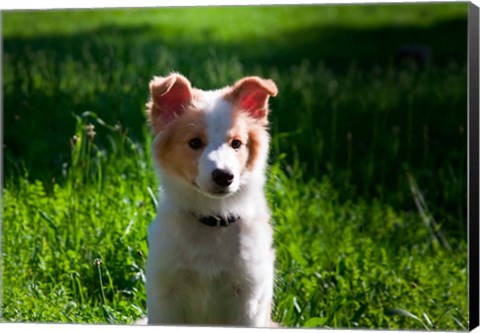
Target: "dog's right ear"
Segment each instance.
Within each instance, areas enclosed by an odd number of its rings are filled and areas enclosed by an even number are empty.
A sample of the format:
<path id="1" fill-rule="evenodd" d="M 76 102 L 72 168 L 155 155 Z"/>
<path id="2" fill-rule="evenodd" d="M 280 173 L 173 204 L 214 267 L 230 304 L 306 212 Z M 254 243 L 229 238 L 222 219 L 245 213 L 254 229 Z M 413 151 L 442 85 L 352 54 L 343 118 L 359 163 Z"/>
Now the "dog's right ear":
<path id="1" fill-rule="evenodd" d="M 192 98 L 192 89 L 189 80 L 177 73 L 169 75 L 168 77 L 155 77 L 151 80 L 149 85 L 150 89 L 150 101 L 147 105 L 147 109 L 154 132 L 157 133 L 162 127 L 184 111 L 185 106 L 189 104 Z"/>
<path id="2" fill-rule="evenodd" d="M 238 106 L 241 111 L 245 112 L 255 119 L 267 124 L 268 102 L 270 96 L 275 97 L 278 92 L 276 85 L 273 81 L 254 76 L 246 77 L 236 82 L 235 84 L 227 94 L 228 98 L 232 99 L 234 104 Z"/>

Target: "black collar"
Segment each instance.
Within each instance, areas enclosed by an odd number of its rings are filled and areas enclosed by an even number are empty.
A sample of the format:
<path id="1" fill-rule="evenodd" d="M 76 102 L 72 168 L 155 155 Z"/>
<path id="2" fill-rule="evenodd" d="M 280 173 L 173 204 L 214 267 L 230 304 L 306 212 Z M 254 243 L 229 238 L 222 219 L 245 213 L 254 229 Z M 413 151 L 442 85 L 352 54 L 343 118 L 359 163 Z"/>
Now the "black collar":
<path id="1" fill-rule="evenodd" d="M 232 224 L 240 220 L 240 216 L 231 214 L 226 216 L 216 216 L 212 215 L 208 216 L 199 216 L 192 213 L 190 214 L 195 217 L 199 222 L 205 225 L 212 227 L 227 227 Z"/>

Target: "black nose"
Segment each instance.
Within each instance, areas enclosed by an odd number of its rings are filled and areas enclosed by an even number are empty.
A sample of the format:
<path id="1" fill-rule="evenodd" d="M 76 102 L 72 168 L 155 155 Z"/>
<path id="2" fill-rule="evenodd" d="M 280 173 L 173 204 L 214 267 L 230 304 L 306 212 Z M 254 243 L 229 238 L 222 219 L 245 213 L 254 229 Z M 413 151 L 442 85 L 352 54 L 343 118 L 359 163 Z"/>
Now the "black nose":
<path id="1" fill-rule="evenodd" d="M 214 182 L 218 185 L 222 187 L 227 187 L 232 184 L 234 177 L 235 176 L 226 170 L 216 169 L 212 172 L 212 178 Z"/>

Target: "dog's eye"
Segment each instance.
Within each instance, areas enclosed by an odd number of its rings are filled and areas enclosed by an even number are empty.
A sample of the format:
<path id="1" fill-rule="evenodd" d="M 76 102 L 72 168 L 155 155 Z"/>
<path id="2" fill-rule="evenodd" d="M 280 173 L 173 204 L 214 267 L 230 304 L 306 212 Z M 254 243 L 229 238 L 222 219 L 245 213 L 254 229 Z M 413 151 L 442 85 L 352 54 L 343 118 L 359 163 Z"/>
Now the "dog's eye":
<path id="1" fill-rule="evenodd" d="M 241 147 L 242 143 L 240 140 L 234 139 L 233 141 L 232 139 L 231 146 L 232 148 L 237 149 Z"/>
<path id="2" fill-rule="evenodd" d="M 202 144 L 202 142 L 200 138 L 193 138 L 195 139 L 191 139 L 188 143 L 190 147 L 191 148 L 195 150 L 201 148 Z"/>

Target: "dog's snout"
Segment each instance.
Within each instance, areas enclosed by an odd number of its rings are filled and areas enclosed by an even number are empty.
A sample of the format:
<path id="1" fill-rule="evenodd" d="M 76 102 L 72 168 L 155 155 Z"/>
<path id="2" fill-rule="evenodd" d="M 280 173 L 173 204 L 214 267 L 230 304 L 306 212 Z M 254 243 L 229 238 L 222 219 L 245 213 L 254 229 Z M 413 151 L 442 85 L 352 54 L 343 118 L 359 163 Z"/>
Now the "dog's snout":
<path id="1" fill-rule="evenodd" d="M 215 183 L 216 184 L 222 187 L 227 187 L 232 184 L 234 177 L 234 175 L 228 171 L 220 169 L 215 169 L 212 173 L 212 178 Z"/>

